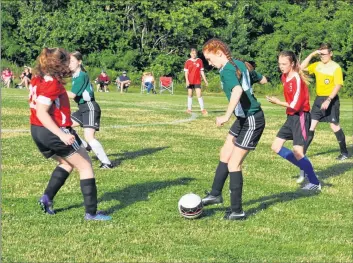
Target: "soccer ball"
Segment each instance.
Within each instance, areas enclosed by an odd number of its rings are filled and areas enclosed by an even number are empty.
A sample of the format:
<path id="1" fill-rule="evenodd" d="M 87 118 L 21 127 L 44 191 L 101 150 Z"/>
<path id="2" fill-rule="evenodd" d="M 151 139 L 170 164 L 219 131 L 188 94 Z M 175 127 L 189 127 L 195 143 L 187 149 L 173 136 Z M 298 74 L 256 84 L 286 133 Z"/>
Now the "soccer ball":
<path id="1" fill-rule="evenodd" d="M 188 219 L 194 219 L 198 217 L 202 214 L 203 210 L 203 208 L 202 199 L 198 195 L 191 193 L 190 193 L 181 197 L 178 203 L 178 207 L 180 214 L 184 217 Z"/>

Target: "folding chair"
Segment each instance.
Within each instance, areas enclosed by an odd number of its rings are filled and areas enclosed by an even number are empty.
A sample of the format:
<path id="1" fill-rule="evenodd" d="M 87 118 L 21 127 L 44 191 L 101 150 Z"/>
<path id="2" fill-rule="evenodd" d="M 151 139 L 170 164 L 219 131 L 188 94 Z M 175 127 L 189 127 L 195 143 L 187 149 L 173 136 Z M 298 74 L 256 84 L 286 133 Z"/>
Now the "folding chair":
<path id="1" fill-rule="evenodd" d="M 164 92 L 162 91 L 167 91 L 171 93 L 172 95 L 174 90 L 173 85 L 173 81 L 172 77 L 160 77 L 159 82 L 160 89 L 160 93 Z"/>

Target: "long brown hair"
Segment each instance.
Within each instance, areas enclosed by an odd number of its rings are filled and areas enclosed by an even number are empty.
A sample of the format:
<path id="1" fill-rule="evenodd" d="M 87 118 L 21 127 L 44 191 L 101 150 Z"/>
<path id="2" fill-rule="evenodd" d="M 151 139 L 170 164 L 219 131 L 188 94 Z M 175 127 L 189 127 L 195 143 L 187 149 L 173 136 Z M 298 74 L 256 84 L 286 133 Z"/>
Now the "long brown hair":
<path id="1" fill-rule="evenodd" d="M 65 49 L 61 48 L 44 48 L 41 52 L 37 59 L 37 64 L 35 68 L 35 74 L 44 77 L 46 74 L 56 79 L 63 84 L 65 83 L 63 78 L 70 76 L 71 73 L 69 67 L 70 55 Z"/>
<path id="2" fill-rule="evenodd" d="M 87 72 L 84 67 L 83 64 L 83 58 L 82 54 L 78 51 L 73 51 L 70 55 L 74 56 L 78 61 L 81 61 L 80 67 L 81 71 L 86 72 Z"/>
<path id="3" fill-rule="evenodd" d="M 298 73 L 303 81 L 304 81 L 308 86 L 310 82 L 310 78 L 301 70 L 299 61 L 296 56 L 294 52 L 292 51 L 281 51 L 278 57 L 287 57 L 290 62 L 290 63 L 294 63 L 293 70 Z"/>
<path id="4" fill-rule="evenodd" d="M 205 43 L 203 47 L 203 52 L 207 51 L 208 52 L 215 53 L 219 50 L 223 52 L 226 56 L 229 62 L 235 67 L 236 71 L 236 75 L 238 79 L 241 79 L 242 74 L 240 70 L 233 60 L 230 49 L 229 48 L 224 42 L 219 39 L 215 38 L 212 38 Z M 240 59 L 236 58 L 237 60 L 242 61 L 245 65 L 249 72 L 254 70 L 253 66 L 249 63 Z"/>

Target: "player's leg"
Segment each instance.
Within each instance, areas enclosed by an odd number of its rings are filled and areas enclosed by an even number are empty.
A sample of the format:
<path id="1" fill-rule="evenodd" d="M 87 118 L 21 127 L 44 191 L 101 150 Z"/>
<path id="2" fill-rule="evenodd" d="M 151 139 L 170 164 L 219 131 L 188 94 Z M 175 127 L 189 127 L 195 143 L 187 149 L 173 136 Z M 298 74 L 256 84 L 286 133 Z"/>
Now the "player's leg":
<path id="1" fill-rule="evenodd" d="M 187 105 L 187 111 L 185 112 L 190 113 L 192 112 L 192 105 L 193 89 L 193 85 L 189 85 L 187 88 L 188 92 Z"/>
<path id="2" fill-rule="evenodd" d="M 195 85 L 195 90 L 198 100 L 200 107 L 200 109 L 203 115 L 207 115 L 207 111 L 204 108 L 204 103 L 202 95 L 201 85 Z"/>
<path id="3" fill-rule="evenodd" d="M 222 192 L 224 185 L 229 173 L 228 168 L 228 163 L 232 152 L 234 148 L 234 146 L 233 142 L 234 136 L 230 134 L 228 134 L 225 142 L 220 152 L 220 159 L 217 167 L 215 173 L 212 186 L 212 190 L 202 199 L 202 201 L 205 206 L 213 204 L 216 204 L 223 203 Z"/>
<path id="4" fill-rule="evenodd" d="M 84 135 L 85 139 L 90 146 L 92 150 L 101 162 L 101 168 L 108 169 L 113 168 L 111 162 L 107 156 L 102 145 L 95 137 L 95 132 L 99 129 L 100 125 L 101 111 L 99 105 L 95 102 L 87 102 L 85 105 L 86 110 L 82 112 L 83 117 L 83 121 Z"/>
<path id="5" fill-rule="evenodd" d="M 65 183 L 66 180 L 69 176 L 73 169 L 73 167 L 67 162 L 62 158 L 56 155 L 52 155 L 52 159 L 56 160 L 59 163 L 52 173 L 51 177 L 43 194 L 39 201 L 39 203 L 41 207 L 44 212 L 52 215 L 56 213 L 55 212 L 53 208 L 53 200 L 57 193 Z"/>
<path id="6" fill-rule="evenodd" d="M 231 209 L 230 213 L 226 213 L 224 218 L 228 220 L 240 220 L 245 218 L 245 214 L 242 207 L 243 180 L 243 178 L 241 166 L 247 155 L 249 150 L 235 146 L 231 155 L 228 165 L 230 181 L 230 197 Z"/>
<path id="7" fill-rule="evenodd" d="M 80 185 L 82 194 L 84 199 L 85 211 L 86 212 L 85 219 L 88 220 L 100 220 L 104 221 L 109 220 L 112 218 L 101 213 L 97 212 L 97 202 L 98 204 L 97 196 L 97 192 L 96 181 L 95 179 L 91 161 L 86 151 L 81 147 L 75 152 L 75 153 L 66 158 L 67 162 L 71 164 L 75 168 L 78 170 L 80 177 Z"/>

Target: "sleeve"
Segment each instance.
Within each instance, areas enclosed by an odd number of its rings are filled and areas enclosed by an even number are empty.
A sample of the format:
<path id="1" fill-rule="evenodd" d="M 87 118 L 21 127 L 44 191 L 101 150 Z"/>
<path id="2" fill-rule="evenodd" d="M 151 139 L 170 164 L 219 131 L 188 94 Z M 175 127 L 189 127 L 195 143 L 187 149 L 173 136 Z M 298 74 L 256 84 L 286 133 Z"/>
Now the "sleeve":
<path id="1" fill-rule="evenodd" d="M 37 97 L 36 101 L 46 105 L 50 106 L 55 99 L 60 95 L 60 89 L 58 83 L 55 82 L 55 81 L 52 81 L 48 82 L 43 82 L 37 85 L 37 91 L 36 89 Z"/>
<path id="2" fill-rule="evenodd" d="M 249 72 L 250 78 L 252 84 L 255 83 L 260 82 L 263 77 L 263 75 L 259 73 L 254 70 L 253 70 Z"/>
<path id="3" fill-rule="evenodd" d="M 204 67 L 203 62 L 200 58 L 199 61 L 200 59 L 200 65 L 201 69 L 199 69 L 203 71 L 204 69 Z"/>
<path id="4" fill-rule="evenodd" d="M 314 62 L 316 63 L 310 64 L 307 68 L 308 72 L 310 75 L 315 73 L 318 62 Z"/>
<path id="5" fill-rule="evenodd" d="M 290 108 L 294 109 L 295 111 L 299 111 L 301 108 L 302 103 L 303 103 L 302 99 L 303 95 L 300 93 L 303 93 L 302 90 L 304 87 L 301 82 L 301 80 L 299 76 L 296 76 L 295 79 L 295 85 L 293 85 L 294 90 L 293 94 L 294 93 L 293 99 L 289 104 Z"/>
<path id="6" fill-rule="evenodd" d="M 224 91 L 228 91 L 231 92 L 234 87 L 239 85 L 240 86 L 241 86 L 237 77 L 236 76 L 234 71 L 228 70 L 224 70 L 224 72 L 222 77 L 223 87 Z"/>
<path id="7" fill-rule="evenodd" d="M 343 85 L 343 76 L 341 67 L 337 67 L 337 68 L 334 72 L 334 84 L 337 85 Z"/>
<path id="8" fill-rule="evenodd" d="M 72 79 L 72 87 L 71 92 L 79 96 L 83 93 L 85 88 L 84 85 L 85 81 L 84 80 L 84 76 L 80 74 L 78 77 Z"/>
<path id="9" fill-rule="evenodd" d="M 189 64 L 187 60 L 184 65 L 184 72 L 188 72 L 189 68 L 188 70 L 188 64 Z"/>

